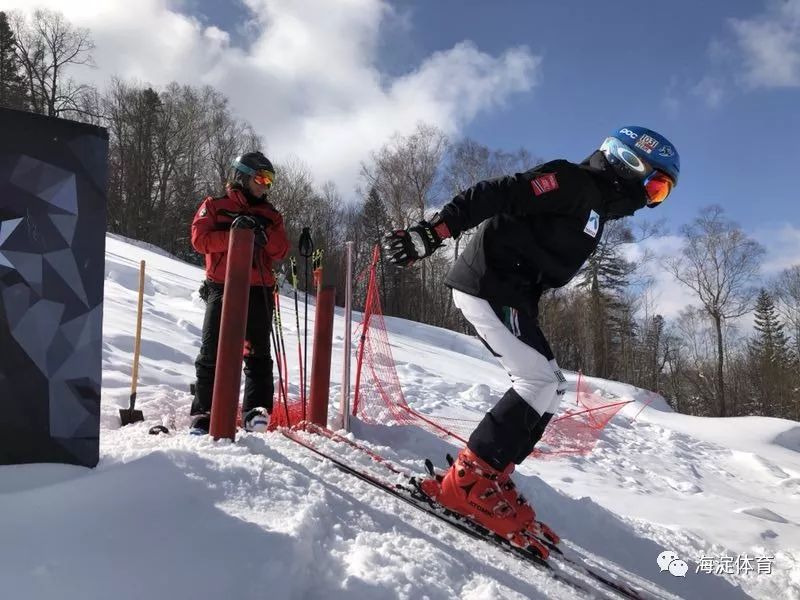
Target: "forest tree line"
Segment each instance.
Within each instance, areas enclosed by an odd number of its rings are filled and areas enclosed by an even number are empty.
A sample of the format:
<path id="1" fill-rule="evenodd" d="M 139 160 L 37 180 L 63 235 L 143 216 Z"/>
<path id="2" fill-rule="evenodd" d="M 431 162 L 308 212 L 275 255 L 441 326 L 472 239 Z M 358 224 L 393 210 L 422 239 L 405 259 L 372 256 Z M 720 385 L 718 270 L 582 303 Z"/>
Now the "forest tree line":
<path id="1" fill-rule="evenodd" d="M 671 259 L 656 259 L 643 250 L 648 239 L 665 234 L 662 224 L 637 225 L 629 219 L 609 223 L 599 247 L 570 286 L 545 293 L 540 304 L 540 322 L 562 368 L 625 382 L 661 393 L 679 412 L 708 416 L 764 415 L 800 420 L 800 263 L 767 280 L 760 274 L 764 249 L 717 206 L 706 206 L 680 232 L 681 246 Z M 91 33 L 68 22 L 60 13 L 40 9 L 31 14 L 0 12 L 0 106 L 97 124 L 109 130 L 108 231 L 156 245 L 180 258 L 199 265 L 202 259 L 191 247 L 188 227 L 202 198 L 222 193 L 233 156 L 265 146 L 252 125 L 234 115 L 226 96 L 212 87 L 171 84 L 158 89 L 140 82 L 112 79 L 100 90 L 70 76 L 93 65 Z M 363 162 L 355 200 L 345 202 L 333 182 L 319 183 L 300 158 L 270 156 L 278 171 L 269 199 L 283 214 L 298 263 L 296 244 L 303 227 L 310 227 L 316 247 L 324 249 L 327 278 L 337 286 L 337 302 L 343 303 L 346 241 L 354 241 L 355 274 L 368 267 L 373 248 L 388 230 L 408 226 L 432 214 L 457 193 L 479 181 L 529 169 L 541 162 L 526 150 L 494 150 L 470 138 L 450 139 L 436 125 L 420 123 L 412 133 L 393 136 Z M 443 282 L 450 265 L 471 238 L 468 231 L 428 259 L 407 270 L 378 265 L 383 313 L 469 333 Z M 673 318 L 657 312 L 653 273 L 666 273 L 696 300 Z M 355 284 L 356 304 L 364 297 L 364 279 Z"/>

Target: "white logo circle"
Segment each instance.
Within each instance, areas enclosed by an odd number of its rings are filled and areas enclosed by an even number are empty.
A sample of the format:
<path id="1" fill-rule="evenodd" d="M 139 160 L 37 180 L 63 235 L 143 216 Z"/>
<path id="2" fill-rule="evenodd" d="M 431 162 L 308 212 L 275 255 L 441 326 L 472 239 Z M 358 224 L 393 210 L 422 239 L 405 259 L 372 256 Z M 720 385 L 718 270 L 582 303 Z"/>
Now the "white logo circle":
<path id="1" fill-rule="evenodd" d="M 627 165 L 639 173 L 645 173 L 646 167 L 643 161 L 627 147 L 624 146 L 616 148 L 616 155 Z"/>

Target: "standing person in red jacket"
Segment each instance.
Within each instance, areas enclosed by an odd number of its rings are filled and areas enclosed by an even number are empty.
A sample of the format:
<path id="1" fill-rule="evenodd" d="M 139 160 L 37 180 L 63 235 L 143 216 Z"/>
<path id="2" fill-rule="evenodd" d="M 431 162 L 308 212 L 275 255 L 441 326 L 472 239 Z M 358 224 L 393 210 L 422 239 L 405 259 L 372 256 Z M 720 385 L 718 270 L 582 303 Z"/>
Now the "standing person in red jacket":
<path id="1" fill-rule="evenodd" d="M 253 431 L 265 431 L 272 409 L 274 389 L 273 368 L 269 345 L 272 325 L 272 293 L 275 282 L 272 272 L 273 262 L 285 259 L 289 246 L 282 216 L 267 199 L 275 176 L 272 164 L 261 152 L 249 152 L 238 157 L 232 161 L 232 175 L 226 187 L 226 195 L 205 198 L 194 217 L 191 228 L 191 241 L 196 251 L 205 255 L 205 272 L 206 310 L 203 325 L 201 348 L 195 363 L 196 373 L 195 397 L 191 407 L 192 432 L 198 434 L 208 433 L 221 320 L 222 302 L 228 255 L 230 227 L 237 218 L 248 220 L 255 231 L 255 245 L 250 280 L 248 315 L 246 327 L 244 364 L 245 386 L 242 411 L 244 428 Z"/>

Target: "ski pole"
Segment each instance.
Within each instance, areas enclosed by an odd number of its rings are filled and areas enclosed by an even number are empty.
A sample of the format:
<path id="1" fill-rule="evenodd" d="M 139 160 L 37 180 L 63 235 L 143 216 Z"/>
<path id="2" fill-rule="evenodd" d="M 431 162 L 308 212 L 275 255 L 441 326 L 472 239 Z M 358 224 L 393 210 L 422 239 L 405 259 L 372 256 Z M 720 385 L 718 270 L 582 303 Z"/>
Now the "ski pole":
<path id="1" fill-rule="evenodd" d="M 302 406 L 305 406 L 305 391 L 303 385 L 304 373 L 302 347 L 300 329 L 298 294 L 298 281 L 296 263 L 295 257 L 290 257 L 290 271 L 291 283 L 293 287 L 294 297 L 294 304 L 296 320 L 296 330 L 299 368 L 300 372 L 300 396 Z"/>
<path id="2" fill-rule="evenodd" d="M 290 423 L 287 399 L 284 390 L 284 385 L 281 361 L 285 360 L 281 353 L 279 343 L 276 334 L 275 327 L 271 327 L 270 335 L 278 368 L 279 392 L 279 402 L 282 397 L 287 424 Z M 264 274 L 263 263 L 260 257 L 257 259 L 262 285 L 262 291 L 265 302 L 265 307 L 268 309 L 270 305 L 270 299 L 265 286 L 263 285 L 265 281 Z M 273 321 L 277 321 L 277 316 L 273 309 Z"/>
<path id="3" fill-rule="evenodd" d="M 298 249 L 300 254 L 304 259 L 304 286 L 305 290 L 304 311 L 304 333 L 303 356 L 303 420 L 306 420 L 307 377 L 307 358 L 308 316 L 308 282 L 309 260 L 314 250 L 314 246 L 309 227 L 303 227 L 301 235 L 298 244 Z"/>
<path id="4" fill-rule="evenodd" d="M 289 383 L 288 370 L 288 362 L 286 354 L 285 343 L 282 325 L 282 318 L 280 306 L 280 296 L 278 291 L 276 288 L 273 293 L 274 309 L 276 317 L 277 327 L 277 333 L 280 344 L 282 360 L 284 383 L 284 394 L 288 399 L 288 387 Z"/>
<path id="5" fill-rule="evenodd" d="M 290 422 L 287 399 L 286 397 L 282 373 L 283 370 L 281 364 L 283 358 L 281 354 L 278 340 L 274 328 L 272 329 L 271 336 L 272 342 L 278 365 L 279 393 L 279 401 L 282 400 L 286 419 L 287 427 Z M 273 320 L 277 319 L 274 312 L 273 314 Z M 266 298 L 266 290 L 264 293 Z"/>

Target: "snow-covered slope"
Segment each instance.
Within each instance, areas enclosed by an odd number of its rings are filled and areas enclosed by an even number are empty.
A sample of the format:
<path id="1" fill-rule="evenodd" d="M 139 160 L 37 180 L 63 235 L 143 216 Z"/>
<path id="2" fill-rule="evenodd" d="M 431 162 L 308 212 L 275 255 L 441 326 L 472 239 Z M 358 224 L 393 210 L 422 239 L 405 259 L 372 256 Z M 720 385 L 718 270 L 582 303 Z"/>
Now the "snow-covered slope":
<path id="1" fill-rule="evenodd" d="M 204 308 L 196 293 L 202 271 L 140 245 L 109 235 L 107 249 L 101 463 L 94 471 L 62 465 L 0 466 L 0 586 L 4 598 L 62 599 L 209 598 L 411 598 L 573 598 L 574 590 L 492 548 L 458 534 L 322 462 L 279 434 L 241 435 L 236 444 L 189 436 L 178 431 L 188 423 L 188 383 L 192 378 Z M 533 502 L 541 519 L 598 560 L 652 581 L 669 593 L 686 598 L 800 598 L 800 423 L 764 418 L 704 419 L 675 414 L 659 398 L 632 421 L 651 394 L 622 384 L 591 378 L 594 389 L 634 400 L 609 424 L 592 456 L 524 462 L 515 476 L 520 488 Z M 452 332 L 387 318 L 399 375 L 408 399 L 418 411 L 478 419 L 506 390 L 506 375 L 475 339 Z M 427 456 L 440 461 L 457 447 L 413 427 L 394 428 L 356 424 L 354 434 L 381 453 L 417 471 Z M 138 403 L 148 422 L 120 429 L 117 409 L 128 404 L 139 259 L 148 261 Z M 694 571 L 701 556 L 774 556 L 770 574 L 711 575 Z M 660 571 L 655 559 L 664 550 L 672 550 L 691 566 L 684 579 Z M 339 387 L 343 326 L 337 314 L 330 416 L 334 419 Z M 282 303 L 288 356 L 296 356 L 293 302 L 287 296 Z M 148 427 L 162 422 L 174 430 L 170 436 L 147 436 Z M 292 364 L 291 379 L 297 382 L 297 366 Z"/>

